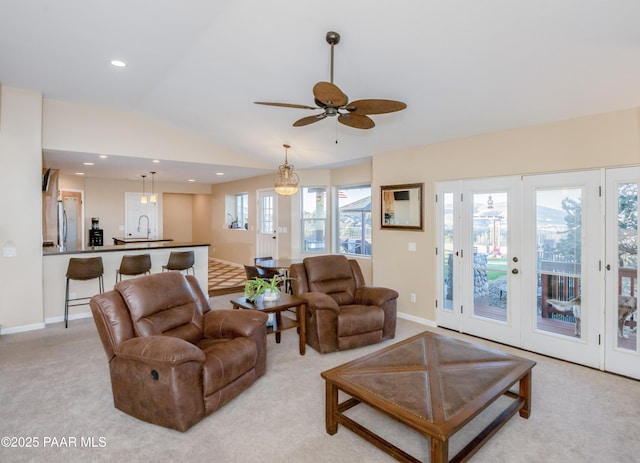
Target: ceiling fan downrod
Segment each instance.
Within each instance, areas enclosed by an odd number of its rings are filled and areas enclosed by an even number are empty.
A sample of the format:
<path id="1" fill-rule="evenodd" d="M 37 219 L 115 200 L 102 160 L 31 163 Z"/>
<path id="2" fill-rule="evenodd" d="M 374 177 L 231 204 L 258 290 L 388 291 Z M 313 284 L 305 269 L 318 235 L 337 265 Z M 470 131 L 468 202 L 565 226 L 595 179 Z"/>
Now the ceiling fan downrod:
<path id="1" fill-rule="evenodd" d="M 329 31 L 326 35 L 326 40 L 331 46 L 331 53 L 330 81 L 333 85 L 334 79 L 334 46 L 340 42 L 340 34 L 333 31 Z"/>

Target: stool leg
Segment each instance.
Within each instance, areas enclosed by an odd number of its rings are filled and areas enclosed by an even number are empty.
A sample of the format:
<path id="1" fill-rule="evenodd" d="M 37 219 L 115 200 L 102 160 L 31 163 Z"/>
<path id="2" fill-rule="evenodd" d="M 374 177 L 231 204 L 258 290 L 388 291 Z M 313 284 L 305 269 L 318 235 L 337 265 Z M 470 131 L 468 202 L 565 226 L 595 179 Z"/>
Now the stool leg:
<path id="1" fill-rule="evenodd" d="M 104 286 L 103 277 L 101 274 L 99 277 L 99 289 L 100 293 L 103 293 L 104 291 Z"/>
<path id="2" fill-rule="evenodd" d="M 67 277 L 66 281 L 65 302 L 65 310 L 64 314 L 65 328 L 69 327 L 68 326 L 68 311 L 69 305 L 68 307 L 69 301 L 69 280 Z"/>

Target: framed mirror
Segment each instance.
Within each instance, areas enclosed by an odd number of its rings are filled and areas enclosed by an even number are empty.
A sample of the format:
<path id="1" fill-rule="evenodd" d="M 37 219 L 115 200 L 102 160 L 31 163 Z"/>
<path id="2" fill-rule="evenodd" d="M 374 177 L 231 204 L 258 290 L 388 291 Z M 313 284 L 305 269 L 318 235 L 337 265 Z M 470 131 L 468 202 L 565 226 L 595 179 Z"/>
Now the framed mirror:
<path id="1" fill-rule="evenodd" d="M 408 184 L 381 186 L 381 229 L 409 230 L 423 230 L 423 209 L 422 205 L 423 187 L 423 183 Z"/>

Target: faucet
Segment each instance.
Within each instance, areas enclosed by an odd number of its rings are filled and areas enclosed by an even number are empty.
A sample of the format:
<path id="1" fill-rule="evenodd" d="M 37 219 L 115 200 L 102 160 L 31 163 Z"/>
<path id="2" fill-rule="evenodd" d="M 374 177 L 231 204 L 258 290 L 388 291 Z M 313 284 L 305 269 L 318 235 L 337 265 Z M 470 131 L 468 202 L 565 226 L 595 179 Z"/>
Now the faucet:
<path id="1" fill-rule="evenodd" d="M 141 215 L 139 218 L 137 230 L 139 233 L 141 230 L 141 223 L 143 218 L 146 218 L 147 224 L 147 239 L 150 239 L 150 233 L 151 231 L 150 227 L 150 223 L 149 219 L 147 215 Z"/>

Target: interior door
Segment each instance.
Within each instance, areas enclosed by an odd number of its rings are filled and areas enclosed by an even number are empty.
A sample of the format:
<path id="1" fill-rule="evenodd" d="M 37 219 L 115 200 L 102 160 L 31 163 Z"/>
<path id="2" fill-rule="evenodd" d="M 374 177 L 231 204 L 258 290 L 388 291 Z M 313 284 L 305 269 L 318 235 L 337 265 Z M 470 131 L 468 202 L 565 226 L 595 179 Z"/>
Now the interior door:
<path id="1" fill-rule="evenodd" d="M 640 379 L 640 353 L 637 330 L 638 317 L 637 308 L 638 286 L 638 244 L 639 240 L 638 227 L 638 191 L 640 184 L 640 167 L 607 170 L 606 178 L 606 260 L 606 291 L 605 308 L 606 312 L 605 365 L 606 370 Z"/>
<path id="2" fill-rule="evenodd" d="M 597 368 L 601 367 L 600 350 L 603 288 L 601 267 L 602 221 L 599 170 L 524 177 L 523 186 L 525 224 L 524 242 L 528 244 L 526 251 L 528 258 L 523 273 L 526 283 L 520 303 L 523 311 L 523 348 Z"/>
<path id="3" fill-rule="evenodd" d="M 278 256 L 277 221 L 277 195 L 273 189 L 257 191 L 257 222 L 256 245 L 256 257 L 265 256 L 270 256 L 277 260 Z"/>

